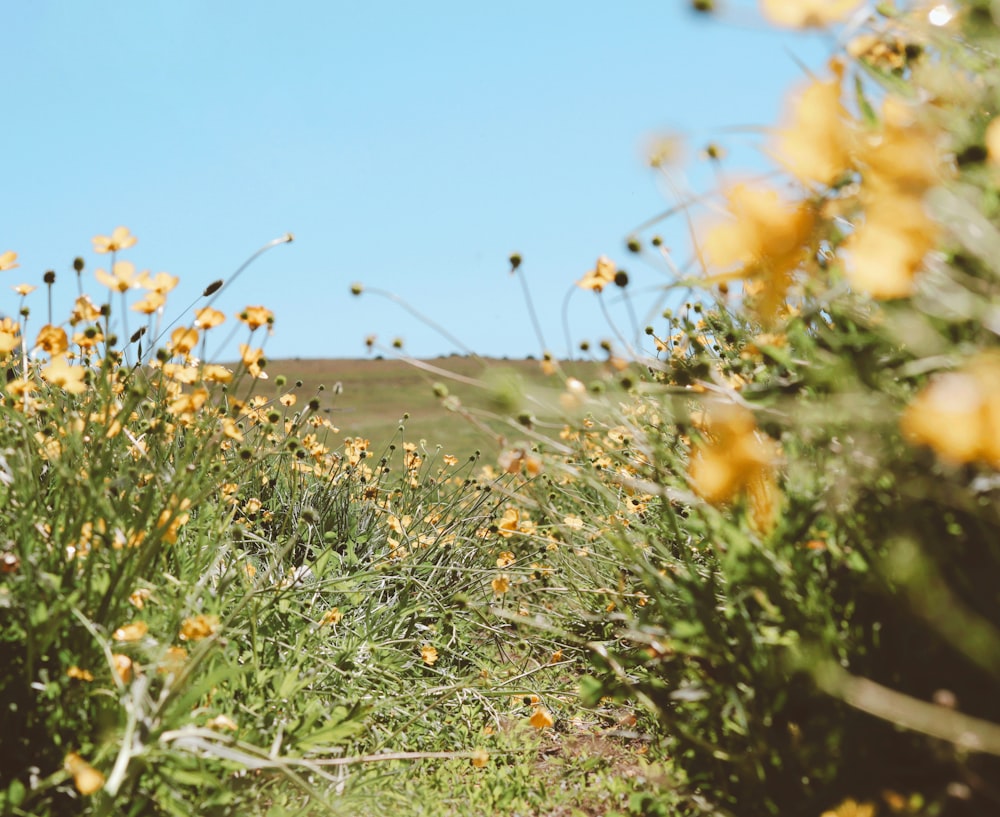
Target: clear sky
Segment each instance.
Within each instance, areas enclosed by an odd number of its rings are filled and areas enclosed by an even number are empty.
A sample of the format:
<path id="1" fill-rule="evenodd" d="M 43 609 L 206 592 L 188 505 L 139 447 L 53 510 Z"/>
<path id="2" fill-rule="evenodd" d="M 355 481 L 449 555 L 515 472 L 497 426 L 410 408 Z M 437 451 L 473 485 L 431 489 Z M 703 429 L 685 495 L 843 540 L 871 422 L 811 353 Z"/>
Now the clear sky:
<path id="1" fill-rule="evenodd" d="M 711 139 L 729 148 L 736 163 L 753 162 L 755 136 L 725 127 L 771 125 L 779 116 L 784 92 L 803 77 L 796 60 L 819 67 L 830 46 L 815 36 L 773 31 L 758 20 L 751 0 L 735 0 L 719 21 L 695 17 L 684 0 L 448 2 L 189 0 L 155 2 L 53 0 L 0 5 L 4 50 L 0 95 L 3 201 L 0 249 L 19 252 L 20 269 L 3 273 L 6 284 L 39 283 L 46 268 L 56 270 L 66 305 L 75 291 L 70 262 L 83 255 L 88 281 L 108 257 L 93 254 L 90 238 L 126 224 L 140 240 L 126 255 L 140 267 L 180 275 L 182 283 L 166 304 L 169 318 L 182 314 L 210 280 L 227 276 L 258 247 L 290 230 L 296 242 L 273 249 L 251 266 L 217 304 L 231 313 L 249 304 L 265 304 L 277 315 L 268 357 L 362 357 L 365 336 L 374 332 L 386 345 L 398 334 L 416 357 L 450 353 L 456 349 L 386 300 L 349 295 L 351 281 L 392 290 L 482 354 L 520 356 L 541 352 L 506 258 L 519 251 L 550 348 L 561 356 L 567 349 L 559 312 L 568 289 L 605 253 L 629 270 L 640 324 L 668 279 L 663 270 L 625 253 L 625 237 L 672 202 L 662 180 L 644 163 L 642 147 L 651 134 L 672 130 L 686 135 L 693 186 L 713 184 L 697 151 Z M 591 292 L 576 291 L 569 303 L 571 341 L 612 337 Z M 683 220 L 657 227 L 683 260 Z M 36 330 L 46 313 L 43 289 L 28 297 Z M 17 309 L 17 297 L 4 286 L 0 309 L 9 314 Z M 614 293 L 606 293 L 618 321 L 627 321 Z"/>

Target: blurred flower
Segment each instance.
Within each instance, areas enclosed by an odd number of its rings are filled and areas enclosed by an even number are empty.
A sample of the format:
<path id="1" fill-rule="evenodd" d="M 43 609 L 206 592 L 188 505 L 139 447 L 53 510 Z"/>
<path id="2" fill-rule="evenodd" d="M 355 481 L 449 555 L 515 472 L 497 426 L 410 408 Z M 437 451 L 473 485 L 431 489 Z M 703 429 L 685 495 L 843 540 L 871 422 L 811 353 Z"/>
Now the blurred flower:
<path id="1" fill-rule="evenodd" d="M 264 361 L 263 350 L 262 348 L 253 349 L 246 344 L 241 343 L 239 347 L 242 361 L 251 377 L 259 379 L 267 379 L 267 374 L 263 369 L 262 362 Z"/>
<path id="2" fill-rule="evenodd" d="M 137 281 L 138 286 L 164 296 L 174 289 L 179 284 L 179 277 L 171 275 L 165 272 L 156 273 L 154 277 L 147 271 L 143 271 L 140 275 Z"/>
<path id="3" fill-rule="evenodd" d="M 238 315 L 239 320 L 243 322 L 253 331 L 262 326 L 267 325 L 272 325 L 274 321 L 274 316 L 272 311 L 262 306 L 247 306 L 243 312 Z"/>
<path id="4" fill-rule="evenodd" d="M 88 682 L 92 682 L 94 678 L 93 674 L 89 671 L 74 665 L 67 669 L 66 674 L 69 678 Z"/>
<path id="5" fill-rule="evenodd" d="M 438 652 L 435 647 L 429 644 L 424 644 L 420 651 L 423 662 L 429 666 L 432 666 L 438 659 Z"/>
<path id="6" fill-rule="evenodd" d="M 133 662 L 131 658 L 123 654 L 117 653 L 112 655 L 113 669 L 115 674 L 122 683 L 126 684 L 130 683 L 133 677 Z"/>
<path id="7" fill-rule="evenodd" d="M 511 584 L 509 574 L 503 573 L 498 576 L 491 581 L 491 586 L 495 595 L 502 595 L 506 593 L 510 590 Z"/>
<path id="8" fill-rule="evenodd" d="M 731 403 L 718 403 L 710 407 L 702 424 L 705 439 L 694 448 L 689 465 L 689 476 L 695 493 L 712 505 L 721 505 L 746 492 L 750 501 L 752 520 L 757 529 L 768 532 L 775 522 L 780 495 L 776 484 L 774 471 L 778 456 L 777 443 L 758 430 L 753 416 L 749 410 Z"/>
<path id="9" fill-rule="evenodd" d="M 97 320 L 101 314 L 99 308 L 93 303 L 88 295 L 81 295 L 76 300 L 70 318 L 71 325 L 75 325 L 81 322 L 89 322 Z"/>
<path id="10" fill-rule="evenodd" d="M 541 730 L 554 726 L 554 719 L 548 710 L 541 706 L 537 706 L 529 719 L 529 723 L 536 729 Z"/>
<path id="11" fill-rule="evenodd" d="M 761 9 L 765 17 L 775 25 L 794 28 L 824 27 L 842 20 L 853 10 L 859 6 L 862 0 L 760 0 Z"/>
<path id="12" fill-rule="evenodd" d="M 139 286 L 139 277 L 132 262 L 126 261 L 118 261 L 113 264 L 110 274 L 102 269 L 95 270 L 95 276 L 99 282 L 113 291 L 123 293 L 132 288 Z"/>
<path id="13" fill-rule="evenodd" d="M 41 370 L 41 376 L 46 382 L 59 387 L 72 394 L 81 394 L 87 390 L 85 379 L 87 370 L 81 366 L 70 366 L 63 354 L 53 358 L 50 364 Z"/>
<path id="14" fill-rule="evenodd" d="M 170 341 L 168 348 L 172 355 L 178 355 L 182 356 L 187 355 L 192 351 L 197 344 L 199 339 L 199 334 L 196 329 L 187 327 L 178 327 L 172 331 Z"/>
<path id="15" fill-rule="evenodd" d="M 179 638 L 184 641 L 198 641 L 213 635 L 218 629 L 220 624 L 218 616 L 214 615 L 200 615 L 185 619 L 182 623 L 179 635 Z"/>
<path id="16" fill-rule="evenodd" d="M 54 356 L 62 355 L 68 350 L 68 339 L 65 330 L 59 327 L 48 324 L 40 328 L 35 344 L 35 346 Z"/>
<path id="17" fill-rule="evenodd" d="M 23 283 L 12 287 L 15 292 L 21 296 L 24 297 L 35 291 L 38 287 L 25 283 Z"/>
<path id="18" fill-rule="evenodd" d="M 17 257 L 17 253 L 10 251 L 6 251 L 0 254 L 0 271 L 5 271 L 16 268 L 19 266 L 16 262 Z"/>
<path id="19" fill-rule="evenodd" d="M 137 621 L 119 628 L 115 630 L 112 636 L 115 641 L 122 642 L 132 642 L 140 640 L 148 633 L 148 626 L 145 622 Z"/>
<path id="20" fill-rule="evenodd" d="M 587 272 L 584 277 L 577 282 L 577 286 L 583 289 L 592 290 L 596 292 L 601 292 L 605 286 L 613 284 L 615 280 L 616 268 L 615 263 L 605 256 L 601 256 L 597 261 L 595 268 Z"/>
<path id="21" fill-rule="evenodd" d="M 483 768 L 488 765 L 490 756 L 487 751 L 480 749 L 474 752 L 470 760 L 471 764 L 476 768 Z"/>
<path id="22" fill-rule="evenodd" d="M 793 273 L 805 256 L 805 248 L 811 237 L 814 225 L 814 212 L 808 204 L 783 201 L 775 190 L 737 184 L 726 192 L 727 208 L 733 218 L 714 227 L 705 236 L 703 244 L 707 259 L 711 264 L 730 270 L 731 274 L 718 278 L 754 278 L 761 283 L 761 292 L 755 299 L 761 319 L 771 320 L 783 303 Z"/>
<path id="23" fill-rule="evenodd" d="M 852 155 L 855 137 L 853 120 L 841 102 L 842 63 L 834 61 L 832 65 L 834 77 L 825 81 L 815 80 L 794 101 L 787 126 L 779 131 L 775 154 L 778 160 L 802 181 L 830 184 L 852 166 Z"/>
<path id="24" fill-rule="evenodd" d="M 131 309 L 138 312 L 149 315 L 154 313 L 164 305 L 166 301 L 165 297 L 162 293 L 155 291 L 148 291 L 144 297 L 132 305 Z"/>
<path id="25" fill-rule="evenodd" d="M 195 318 L 194 325 L 200 329 L 209 329 L 217 326 L 223 323 L 226 318 L 224 313 L 211 307 L 205 307 L 195 311 Z"/>
<path id="26" fill-rule="evenodd" d="M 339 623 L 342 619 L 342 613 L 336 606 L 324 613 L 320 620 L 320 626 L 335 625 Z"/>
<path id="27" fill-rule="evenodd" d="M 503 568 L 509 566 L 515 562 L 516 560 L 515 554 L 509 551 L 501 552 L 496 560 L 496 566 L 499 568 Z"/>
<path id="28" fill-rule="evenodd" d="M 1000 470 L 1000 354 L 982 354 L 960 370 L 937 376 L 917 396 L 904 412 L 900 421 L 902 433 L 911 443 L 929 446 L 940 458 L 955 464 L 984 462 Z"/>
<path id="29" fill-rule="evenodd" d="M 104 236 L 100 235 L 96 236 L 92 239 L 94 251 L 100 254 L 103 254 L 129 248 L 135 245 L 137 240 L 126 227 L 120 226 L 115 228 L 110 236 Z"/>
<path id="30" fill-rule="evenodd" d="M 103 788 L 105 781 L 104 775 L 88 763 L 77 752 L 69 752 L 64 759 L 64 768 L 67 773 L 73 776 L 74 784 L 79 792 L 85 796 L 91 795 Z"/>

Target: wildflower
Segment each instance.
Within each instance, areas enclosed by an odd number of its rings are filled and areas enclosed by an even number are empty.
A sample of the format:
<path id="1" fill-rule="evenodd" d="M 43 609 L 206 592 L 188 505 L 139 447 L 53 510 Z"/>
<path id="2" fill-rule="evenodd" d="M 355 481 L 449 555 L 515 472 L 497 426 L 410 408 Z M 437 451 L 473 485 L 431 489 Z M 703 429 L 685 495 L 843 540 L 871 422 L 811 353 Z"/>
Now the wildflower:
<path id="1" fill-rule="evenodd" d="M 176 543 L 180 527 L 189 521 L 190 515 L 187 511 L 191 504 L 189 497 L 178 501 L 176 497 L 171 497 L 168 507 L 162 511 L 158 518 L 156 528 L 163 528 L 162 539 L 165 543 L 170 544 Z"/>
<path id="2" fill-rule="evenodd" d="M 502 452 L 498 457 L 497 463 L 507 474 L 519 474 L 522 470 L 529 476 L 536 476 L 542 471 L 542 463 L 540 459 L 523 447 L 516 447 Z"/>
<path id="3" fill-rule="evenodd" d="M 200 329 L 209 329 L 222 324 L 225 320 L 225 314 L 211 307 L 205 307 L 195 311 L 195 318 L 194 325 Z"/>
<path id="4" fill-rule="evenodd" d="M 35 346 L 54 356 L 61 355 L 67 351 L 68 347 L 68 339 L 65 330 L 59 327 L 48 324 L 40 329 Z"/>
<path id="5" fill-rule="evenodd" d="M 861 0 L 761 0 L 761 9 L 765 17 L 775 25 L 792 28 L 820 28 L 841 21 L 852 11 L 860 5 Z"/>
<path id="6" fill-rule="evenodd" d="M 985 134 L 985 144 L 987 149 L 988 159 L 989 163 L 994 166 L 1000 165 L 1000 117 L 995 117 L 987 127 Z"/>
<path id="7" fill-rule="evenodd" d="M 139 286 L 139 277 L 132 262 L 126 261 L 118 261 L 113 264 L 110 274 L 102 269 L 95 270 L 95 276 L 99 282 L 115 292 L 123 293 L 131 289 Z"/>
<path id="8" fill-rule="evenodd" d="M 274 322 L 274 316 L 272 311 L 262 306 L 247 306 L 243 312 L 238 315 L 239 320 L 243 322 L 253 331 L 264 325 L 272 325 Z"/>
<path id="9" fill-rule="evenodd" d="M 743 492 L 747 493 L 751 503 L 752 521 L 759 530 L 769 531 L 775 521 L 779 496 L 773 469 L 777 459 L 777 444 L 757 429 L 753 416 L 747 409 L 731 404 L 719 404 L 712 407 L 705 422 L 706 440 L 695 448 L 689 464 L 689 475 L 695 493 L 711 504 L 718 505 L 728 502 Z"/>
<path id="10" fill-rule="evenodd" d="M 444 465 L 448 466 L 452 466 L 456 465 L 459 461 L 457 457 L 450 454 L 445 454 L 442 459 Z"/>
<path id="11" fill-rule="evenodd" d="M 151 591 L 147 588 L 139 588 L 131 593 L 129 597 L 129 602 L 135 607 L 140 610 L 144 608 L 146 602 L 151 596 Z"/>
<path id="12" fill-rule="evenodd" d="M 20 329 L 19 324 L 8 318 L 3 318 L 0 322 L 0 356 L 7 356 L 20 346 L 21 340 L 19 333 Z"/>
<path id="13" fill-rule="evenodd" d="M 115 630 L 112 636 L 115 641 L 122 642 L 134 642 L 142 639 L 148 633 L 148 626 L 145 622 L 137 621 L 119 628 Z"/>
<path id="14" fill-rule="evenodd" d="M 199 334 L 197 330 L 193 328 L 183 327 L 178 327 L 171 332 L 171 337 L 168 348 L 173 355 L 177 355 L 184 356 L 189 354 L 197 344 L 199 339 Z"/>
<path id="15" fill-rule="evenodd" d="M 131 682 L 134 672 L 132 659 L 123 654 L 115 653 L 112 657 L 114 673 L 123 684 L 127 684 Z"/>
<path id="16" fill-rule="evenodd" d="M 758 279 L 762 285 L 758 310 L 766 321 L 773 318 L 784 299 L 794 271 L 805 256 L 804 249 L 813 232 L 814 214 L 808 205 L 783 201 L 776 191 L 737 184 L 726 192 L 727 208 L 734 218 L 713 228 L 704 238 L 704 249 L 710 263 L 731 271 L 723 277 Z"/>
<path id="17" fill-rule="evenodd" d="M 13 291 L 23 297 L 28 295 L 35 291 L 37 287 L 26 283 L 23 283 L 12 287 Z"/>
<path id="18" fill-rule="evenodd" d="M 162 674 L 167 674 L 171 673 L 176 674 L 181 670 L 188 656 L 187 650 L 182 647 L 172 646 L 167 648 L 162 657 L 158 663 L 158 672 Z"/>
<path id="19" fill-rule="evenodd" d="M 324 613 L 319 622 L 320 626 L 335 625 L 339 623 L 342 619 L 342 613 L 336 606 Z"/>
<path id="20" fill-rule="evenodd" d="M 233 372 L 225 367 L 217 364 L 206 364 L 202 370 L 202 379 L 207 383 L 213 382 L 224 383 L 228 383 L 232 381 L 233 377 Z"/>
<path id="21" fill-rule="evenodd" d="M 138 286 L 157 294 L 164 296 L 174 289 L 179 284 L 179 277 L 171 275 L 165 272 L 156 273 L 155 276 L 151 276 L 148 271 L 143 271 L 140 275 L 137 281 Z"/>
<path id="22" fill-rule="evenodd" d="M 421 648 L 420 652 L 422 660 L 426 665 L 431 666 L 438 660 L 438 652 L 436 648 L 429 644 L 424 644 Z"/>
<path id="23" fill-rule="evenodd" d="M 87 390 L 85 379 L 87 371 L 83 366 L 70 366 L 63 354 L 53 358 L 50 364 L 41 370 L 41 376 L 46 382 L 59 387 L 72 394 L 80 394 Z"/>
<path id="24" fill-rule="evenodd" d="M 156 291 L 148 291 L 144 297 L 132 305 L 131 309 L 138 312 L 149 315 L 154 313 L 164 305 L 166 300 L 164 295 Z"/>
<path id="25" fill-rule="evenodd" d="M 94 678 L 93 674 L 89 671 L 74 665 L 67 669 L 66 674 L 69 678 L 87 682 L 92 682 Z"/>
<path id="26" fill-rule="evenodd" d="M 76 300 L 70 316 L 70 324 L 74 326 L 81 322 L 91 322 L 96 320 L 100 317 L 101 313 L 99 309 L 92 301 L 88 295 L 81 295 Z"/>
<path id="27" fill-rule="evenodd" d="M 198 641 L 213 635 L 218 629 L 220 624 L 218 616 L 214 615 L 205 615 L 201 614 L 196 616 L 185 619 L 182 623 L 179 638 L 184 641 Z"/>
<path id="28" fill-rule="evenodd" d="M 851 166 L 854 137 L 853 121 L 841 102 L 840 86 L 843 73 L 843 65 L 836 61 L 833 65 L 834 77 L 827 81 L 817 80 L 812 82 L 793 104 L 789 125 L 780 131 L 776 149 L 777 158 L 801 181 L 829 184 Z"/>
<path id="29" fill-rule="evenodd" d="M 605 256 L 601 256 L 597 261 L 595 268 L 587 272 L 584 277 L 577 282 L 577 286 L 583 289 L 591 290 L 600 293 L 605 286 L 615 283 L 616 265 L 610 259 Z"/>
<path id="30" fill-rule="evenodd" d="M 103 254 L 129 248 L 136 244 L 137 240 L 125 226 L 119 226 L 114 229 L 110 236 L 96 235 L 92 240 L 95 253 Z"/>
<path id="31" fill-rule="evenodd" d="M 17 253 L 10 251 L 6 251 L 0 254 L 0 271 L 5 271 L 16 268 L 19 266 L 16 262 L 17 257 Z"/>
<path id="32" fill-rule="evenodd" d="M 545 707 L 538 705 L 535 709 L 528 722 L 536 729 L 541 730 L 554 726 L 554 719 L 550 712 Z"/>
<path id="33" fill-rule="evenodd" d="M 491 581 L 491 586 L 495 594 L 499 596 L 505 594 L 510 590 L 511 584 L 509 575 L 505 573 L 502 573 Z"/>
<path id="34" fill-rule="evenodd" d="M 279 397 L 279 402 L 282 406 L 287 407 L 291 407 L 295 405 L 297 401 L 297 395 L 289 392 L 284 394 Z"/>
<path id="35" fill-rule="evenodd" d="M 913 444 L 927 445 L 943 460 L 956 464 L 983 462 L 1000 470 L 1000 356 L 983 354 L 974 359 L 961 370 L 940 375 L 921 391 L 903 413 L 900 423 L 904 436 Z"/>
<path id="36" fill-rule="evenodd" d="M 516 560 L 515 554 L 508 551 L 503 551 L 498 557 L 496 561 L 496 566 L 499 568 L 503 568 L 513 564 Z"/>
<path id="37" fill-rule="evenodd" d="M 242 361 L 251 377 L 261 379 L 267 379 L 267 373 L 263 370 L 265 362 L 263 355 L 263 349 L 253 349 L 246 344 L 241 343 L 239 346 Z"/>
<path id="38" fill-rule="evenodd" d="M 67 773 L 73 776 L 74 784 L 79 792 L 85 796 L 91 795 L 102 789 L 105 783 L 105 778 L 103 774 L 92 766 L 76 752 L 69 752 L 64 759 L 64 768 Z"/>
<path id="39" fill-rule="evenodd" d="M 488 752 L 481 749 L 475 751 L 470 759 L 472 766 L 476 768 L 484 768 L 488 764 L 490 756 Z"/>
<path id="40" fill-rule="evenodd" d="M 208 390 L 204 388 L 199 388 L 187 393 L 182 394 L 170 402 L 167 409 L 170 414 L 184 420 L 191 420 L 198 411 L 202 408 L 209 396 Z"/>

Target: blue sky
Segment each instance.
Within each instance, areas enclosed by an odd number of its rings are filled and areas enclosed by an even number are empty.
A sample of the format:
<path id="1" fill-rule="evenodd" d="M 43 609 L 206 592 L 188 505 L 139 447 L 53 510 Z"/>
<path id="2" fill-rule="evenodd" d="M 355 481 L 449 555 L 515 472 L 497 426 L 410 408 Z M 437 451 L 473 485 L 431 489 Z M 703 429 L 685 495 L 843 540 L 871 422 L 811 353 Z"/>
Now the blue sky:
<path id="1" fill-rule="evenodd" d="M 268 357 L 362 357 L 365 336 L 374 333 L 387 345 L 398 334 L 416 357 L 450 353 L 455 347 L 385 300 L 349 295 L 351 281 L 393 291 L 482 354 L 520 356 L 541 352 L 506 258 L 519 251 L 550 348 L 560 356 L 567 352 L 559 312 L 568 289 L 605 253 L 629 270 L 638 320 L 657 302 L 668 275 L 623 250 L 629 232 L 671 204 L 665 185 L 643 162 L 642 147 L 651 134 L 673 130 L 687 136 L 691 186 L 708 188 L 714 183 L 697 151 L 710 139 L 728 147 L 735 165 L 759 165 L 753 134 L 725 128 L 775 123 L 785 91 L 803 78 L 794 58 L 819 67 L 829 46 L 816 36 L 773 31 L 758 21 L 752 2 L 735 0 L 719 22 L 695 17 L 683 0 L 622 2 L 342 2 L 118 1 L 4 3 L 4 79 L 1 85 L 4 212 L 0 248 L 18 251 L 21 268 L 4 274 L 7 283 L 39 283 L 46 268 L 59 275 L 57 311 L 74 293 L 71 259 L 82 254 L 91 291 L 103 295 L 92 274 L 108 257 L 93 255 L 90 238 L 126 224 L 140 240 L 126 256 L 141 267 L 182 277 L 167 306 L 168 317 L 181 316 L 210 280 L 227 276 L 258 247 L 290 230 L 297 239 L 262 256 L 216 304 L 231 313 L 249 304 L 267 304 L 276 314 L 275 334 L 267 343 Z M 613 336 L 590 293 L 579 291 L 569 301 L 571 341 Z M 656 228 L 683 259 L 683 220 L 675 219 Z M 46 313 L 41 289 L 28 299 L 36 329 Z M 609 292 L 611 314 L 627 329 L 626 312 Z M 15 294 L 0 299 L 5 313 L 17 310 Z"/>

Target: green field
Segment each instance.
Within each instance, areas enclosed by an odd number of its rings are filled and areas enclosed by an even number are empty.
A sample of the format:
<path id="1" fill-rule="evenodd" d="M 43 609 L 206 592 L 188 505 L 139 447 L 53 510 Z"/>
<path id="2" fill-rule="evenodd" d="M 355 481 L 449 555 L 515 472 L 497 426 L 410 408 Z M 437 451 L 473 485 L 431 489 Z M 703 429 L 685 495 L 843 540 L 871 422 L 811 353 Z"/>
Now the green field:
<path id="1" fill-rule="evenodd" d="M 435 393 L 435 383 L 443 384 L 466 407 L 488 413 L 498 408 L 497 400 L 517 389 L 516 382 L 531 390 L 560 387 L 556 376 L 545 377 L 537 360 L 504 360 L 452 355 L 420 362 L 382 358 L 360 359 L 290 359 L 269 361 L 267 370 L 272 381 L 283 375 L 291 387 L 299 380 L 303 385 L 295 390 L 301 402 L 318 395 L 323 410 L 344 436 L 369 438 L 376 453 L 393 441 L 427 442 L 428 451 L 440 444 L 444 452 L 466 457 L 478 450 L 488 457 L 499 452 L 498 435 L 515 438 L 519 430 L 498 419 L 486 419 L 484 429 L 460 414 L 446 409 Z M 564 373 L 587 383 L 601 373 L 601 364 L 593 361 L 577 361 L 560 364 Z M 452 378 L 448 374 L 481 382 L 479 386 Z M 400 436 L 399 425 L 405 425 L 405 432 Z"/>

